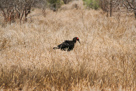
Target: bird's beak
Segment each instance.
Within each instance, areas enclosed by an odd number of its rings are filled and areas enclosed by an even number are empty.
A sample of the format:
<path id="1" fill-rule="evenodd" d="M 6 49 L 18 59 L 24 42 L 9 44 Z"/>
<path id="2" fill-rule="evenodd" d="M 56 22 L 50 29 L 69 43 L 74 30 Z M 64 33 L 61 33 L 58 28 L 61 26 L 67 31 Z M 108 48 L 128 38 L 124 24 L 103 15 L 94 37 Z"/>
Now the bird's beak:
<path id="1" fill-rule="evenodd" d="M 81 44 L 79 40 L 77 41 Z"/>

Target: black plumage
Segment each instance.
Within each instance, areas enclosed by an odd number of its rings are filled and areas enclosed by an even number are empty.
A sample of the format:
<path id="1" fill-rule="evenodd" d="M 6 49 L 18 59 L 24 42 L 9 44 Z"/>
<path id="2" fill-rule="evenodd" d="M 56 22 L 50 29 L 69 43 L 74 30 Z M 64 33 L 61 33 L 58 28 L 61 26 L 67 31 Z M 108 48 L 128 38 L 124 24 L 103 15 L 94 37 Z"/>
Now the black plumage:
<path id="1" fill-rule="evenodd" d="M 80 44 L 79 38 L 78 37 L 74 37 L 73 40 L 66 40 L 62 43 L 58 45 L 59 46 L 52 48 L 55 49 L 60 49 L 65 51 L 69 51 L 73 50 L 74 46 L 77 40 Z"/>

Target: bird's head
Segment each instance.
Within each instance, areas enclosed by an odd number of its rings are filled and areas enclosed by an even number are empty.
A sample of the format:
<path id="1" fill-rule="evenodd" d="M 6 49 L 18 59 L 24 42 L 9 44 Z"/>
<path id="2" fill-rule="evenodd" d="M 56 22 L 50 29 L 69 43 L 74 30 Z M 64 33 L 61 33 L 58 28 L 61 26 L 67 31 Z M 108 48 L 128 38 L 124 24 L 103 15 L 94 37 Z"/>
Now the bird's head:
<path id="1" fill-rule="evenodd" d="M 73 40 L 74 41 L 76 42 L 77 40 L 80 44 L 80 41 L 78 37 L 74 37 Z"/>

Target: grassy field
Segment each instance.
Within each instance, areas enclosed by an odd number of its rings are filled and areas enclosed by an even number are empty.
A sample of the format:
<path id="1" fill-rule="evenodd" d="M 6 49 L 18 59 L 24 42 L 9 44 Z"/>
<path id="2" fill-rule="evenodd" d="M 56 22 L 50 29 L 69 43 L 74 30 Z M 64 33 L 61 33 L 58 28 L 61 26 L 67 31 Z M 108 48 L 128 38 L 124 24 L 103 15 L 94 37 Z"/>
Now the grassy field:
<path id="1" fill-rule="evenodd" d="M 78 9 L 80 10 L 72 9 L 67 10 L 62 10 L 57 12 L 53 12 L 49 10 L 46 11 L 46 16 L 40 15 L 34 16 L 28 19 L 28 22 L 21 25 L 17 23 L 13 23 L 10 25 L 3 26 L 1 20 L 0 31 L 0 87 L 1 91 L 16 91 L 20 90 L 25 91 L 135 91 L 136 89 L 136 21 L 133 16 L 128 16 L 124 14 L 117 15 L 112 17 L 108 17 L 100 10 L 97 11 L 93 10 Z M 67 39 L 71 40 L 75 36 L 79 37 L 81 44 L 76 43 L 74 50 L 69 52 L 58 50 L 53 50 L 53 47 Z M 40 14 L 41 10 L 35 8 L 31 15 Z"/>

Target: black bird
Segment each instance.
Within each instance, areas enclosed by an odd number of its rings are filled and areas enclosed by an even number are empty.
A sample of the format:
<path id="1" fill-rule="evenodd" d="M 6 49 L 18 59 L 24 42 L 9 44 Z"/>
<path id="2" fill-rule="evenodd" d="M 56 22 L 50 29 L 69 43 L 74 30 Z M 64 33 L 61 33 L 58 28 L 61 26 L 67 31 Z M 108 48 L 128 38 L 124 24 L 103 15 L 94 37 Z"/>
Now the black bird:
<path id="1" fill-rule="evenodd" d="M 60 49 L 65 51 L 69 51 L 73 50 L 74 46 L 77 40 L 80 44 L 79 38 L 78 37 L 74 37 L 73 40 L 66 40 L 62 43 L 58 45 L 59 46 L 52 48 L 55 49 Z"/>

